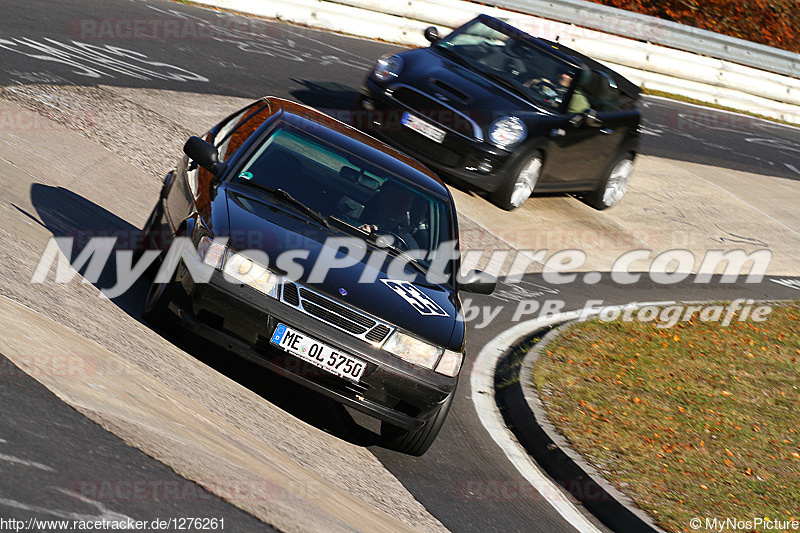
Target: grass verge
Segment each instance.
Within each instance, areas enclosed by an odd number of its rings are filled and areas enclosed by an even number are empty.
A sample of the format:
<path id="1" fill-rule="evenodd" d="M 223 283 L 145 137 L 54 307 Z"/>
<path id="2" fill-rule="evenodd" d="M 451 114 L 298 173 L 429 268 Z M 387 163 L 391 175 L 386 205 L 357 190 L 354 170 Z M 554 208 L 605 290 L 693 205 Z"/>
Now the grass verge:
<path id="1" fill-rule="evenodd" d="M 673 328 L 658 328 L 659 322 L 591 321 L 575 324 L 544 349 L 534 369 L 534 381 L 552 422 L 584 457 L 668 531 L 690 531 L 690 520 L 694 517 L 749 520 L 758 517 L 787 521 L 800 519 L 800 302 L 775 306 L 765 322 L 732 321 L 729 326 L 695 320 L 676 324 Z"/>

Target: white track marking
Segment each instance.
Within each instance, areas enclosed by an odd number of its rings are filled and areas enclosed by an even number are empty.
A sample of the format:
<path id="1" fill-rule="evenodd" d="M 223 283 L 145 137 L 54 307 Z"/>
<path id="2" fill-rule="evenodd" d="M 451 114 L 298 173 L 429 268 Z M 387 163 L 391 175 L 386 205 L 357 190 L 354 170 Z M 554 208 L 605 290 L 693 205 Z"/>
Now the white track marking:
<path id="1" fill-rule="evenodd" d="M 480 421 L 492 438 L 503 451 L 508 459 L 523 476 L 564 519 L 579 531 L 594 533 L 600 531 L 575 506 L 567 497 L 559 486 L 552 481 L 532 459 L 516 439 L 506 425 L 497 407 L 494 392 L 494 375 L 498 360 L 514 343 L 536 331 L 558 324 L 590 315 L 581 311 L 571 311 L 554 315 L 544 319 L 535 319 L 523 322 L 499 334 L 485 345 L 476 358 L 470 376 L 471 396 Z M 676 301 L 663 301 L 628 304 L 638 307 L 671 305 Z"/>

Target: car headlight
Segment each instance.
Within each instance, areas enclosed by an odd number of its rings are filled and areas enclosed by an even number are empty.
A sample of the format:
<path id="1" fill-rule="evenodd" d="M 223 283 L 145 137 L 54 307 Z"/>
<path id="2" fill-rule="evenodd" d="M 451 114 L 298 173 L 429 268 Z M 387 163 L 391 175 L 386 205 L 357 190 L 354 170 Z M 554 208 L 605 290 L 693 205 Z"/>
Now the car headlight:
<path id="1" fill-rule="evenodd" d="M 213 241 L 209 237 L 204 235 L 200 239 L 197 246 L 197 252 L 202 262 L 217 269 L 221 269 L 227 247 L 221 243 Z"/>
<path id="2" fill-rule="evenodd" d="M 403 333 L 399 331 L 395 331 L 389 339 L 384 344 L 383 349 L 393 354 L 402 359 L 426 368 L 433 369 L 443 350 L 438 347 Z"/>
<path id="3" fill-rule="evenodd" d="M 456 376 L 459 372 L 462 365 L 464 355 L 463 352 L 459 352 L 450 350 L 445 350 L 443 355 L 436 367 L 435 371 L 441 374 L 452 377 Z"/>
<path id="4" fill-rule="evenodd" d="M 398 56 L 393 55 L 382 57 L 379 59 L 373 73 L 374 78 L 382 82 L 398 77 L 399 73 L 402 68 L 402 59 Z"/>
<path id="5" fill-rule="evenodd" d="M 259 264 L 242 254 L 229 251 L 222 270 L 226 280 L 236 283 L 246 284 L 262 293 L 274 298 L 278 298 L 278 288 L 279 276 L 263 266 Z"/>
<path id="6" fill-rule="evenodd" d="M 526 137 L 527 129 L 524 123 L 517 117 L 511 116 L 501 118 L 493 122 L 490 126 L 488 132 L 489 140 L 494 144 L 502 148 L 515 144 L 521 141 Z"/>

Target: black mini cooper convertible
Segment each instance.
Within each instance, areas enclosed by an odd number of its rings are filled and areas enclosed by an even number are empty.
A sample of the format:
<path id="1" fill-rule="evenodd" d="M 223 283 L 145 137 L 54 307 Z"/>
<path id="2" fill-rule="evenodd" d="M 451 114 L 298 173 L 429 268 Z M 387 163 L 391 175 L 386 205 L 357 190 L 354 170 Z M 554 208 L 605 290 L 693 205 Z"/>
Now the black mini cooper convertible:
<path id="1" fill-rule="evenodd" d="M 383 56 L 368 75 L 360 91 L 355 118 L 356 124 L 425 163 L 442 175 L 489 192 L 493 201 L 507 210 L 521 206 L 533 192 L 581 192 L 591 205 L 601 210 L 619 203 L 626 189 L 637 150 L 640 114 L 636 107 L 640 89 L 608 67 L 559 44 L 532 37 L 495 18 L 481 15 L 440 39 L 435 28 L 428 28 L 424 34 L 432 46 Z"/>
<path id="2" fill-rule="evenodd" d="M 190 137 L 177 168 L 168 175 L 158 202 L 144 229 L 147 259 L 161 258 L 146 298 L 143 317 L 155 325 L 173 317 L 198 335 L 338 401 L 382 420 L 381 436 L 386 446 L 411 455 L 422 455 L 433 442 L 451 406 L 465 350 L 465 327 L 460 308 L 459 291 L 491 293 L 497 280 L 476 270 L 461 276 L 456 211 L 449 191 L 435 175 L 417 162 L 357 130 L 305 106 L 269 96 L 226 118 L 203 137 Z"/>

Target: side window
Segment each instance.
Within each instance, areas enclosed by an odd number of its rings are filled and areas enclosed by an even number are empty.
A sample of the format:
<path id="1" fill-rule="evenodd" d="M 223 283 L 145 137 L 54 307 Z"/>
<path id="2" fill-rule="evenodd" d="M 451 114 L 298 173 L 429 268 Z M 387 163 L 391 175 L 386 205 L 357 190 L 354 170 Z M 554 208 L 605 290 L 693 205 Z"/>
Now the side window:
<path id="1" fill-rule="evenodd" d="M 236 114 L 223 125 L 218 132 L 215 138 L 215 144 L 219 153 L 219 158 L 222 162 L 226 159 L 227 149 L 230 142 L 230 133 L 243 116 L 251 109 L 246 107 L 244 110 Z"/>
<path id="2" fill-rule="evenodd" d="M 232 116 L 221 127 L 214 139 L 214 143 L 218 150 L 220 161 L 224 161 L 238 149 L 239 147 L 263 122 L 267 118 L 272 114 L 268 104 L 262 101 L 258 101 Z M 248 122 L 248 127 L 244 128 L 241 127 Z"/>
<path id="3" fill-rule="evenodd" d="M 599 112 L 603 112 L 619 110 L 624 108 L 626 98 L 617 87 L 616 83 L 604 72 L 591 70 L 593 71 L 584 72 L 582 76 L 576 92 L 580 91 L 586 98 L 590 107 Z"/>

